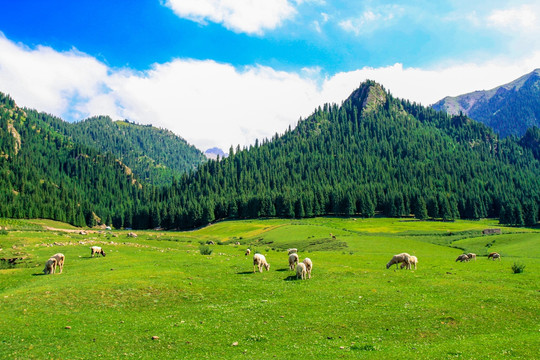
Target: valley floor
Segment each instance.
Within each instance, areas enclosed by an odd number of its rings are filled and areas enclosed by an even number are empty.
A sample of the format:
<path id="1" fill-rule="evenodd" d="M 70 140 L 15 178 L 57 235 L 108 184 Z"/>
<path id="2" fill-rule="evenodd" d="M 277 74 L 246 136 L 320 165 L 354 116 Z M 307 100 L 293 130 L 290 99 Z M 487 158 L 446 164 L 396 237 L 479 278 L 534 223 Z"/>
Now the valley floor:
<path id="1" fill-rule="evenodd" d="M 20 359 L 157 358 L 214 359 L 309 358 L 322 359 L 358 358 L 477 359 L 533 359 L 540 351 L 540 229 L 500 227 L 495 220 L 443 222 L 390 219 L 315 218 L 299 220 L 272 219 L 222 222 L 192 232 L 136 231 L 138 238 L 127 237 L 128 231 L 98 231 L 81 236 L 75 227 L 46 220 L 20 220 L 0 219 L 0 226 L 9 228 L 0 234 L 0 259 L 18 258 L 17 265 L 0 262 L 0 358 Z M 301 281 L 288 268 L 287 248 L 298 248 L 300 260 L 309 257 L 313 262 L 312 279 Z M 385 269 L 393 254 L 407 252 L 419 258 L 417 270 Z M 66 255 L 64 273 L 44 276 L 42 270 L 47 259 L 57 251 Z M 256 252 L 264 254 L 271 266 L 269 271 L 253 273 L 252 255 Z M 478 254 L 477 260 L 461 263 L 454 260 L 465 251 Z M 101 246 L 107 252 L 105 257 L 90 257 L 91 245 Z M 480 231 L 487 228 L 500 228 L 503 234 L 483 236 Z M 201 255 L 200 246 L 211 241 L 212 255 Z M 525 265 L 524 273 L 514 274 L 511 268 L 516 262 Z M 487 260 L 486 254 L 493 251 L 500 252 L 501 261 Z M 253 253 L 249 256 L 243 255 L 248 247 Z"/>

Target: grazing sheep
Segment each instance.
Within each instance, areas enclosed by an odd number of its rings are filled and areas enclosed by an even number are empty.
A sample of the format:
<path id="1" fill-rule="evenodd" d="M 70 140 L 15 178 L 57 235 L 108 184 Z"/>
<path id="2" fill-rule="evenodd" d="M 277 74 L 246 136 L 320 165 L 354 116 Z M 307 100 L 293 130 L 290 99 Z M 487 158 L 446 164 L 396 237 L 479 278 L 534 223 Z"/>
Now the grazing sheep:
<path id="1" fill-rule="evenodd" d="M 54 274 L 56 269 L 57 261 L 54 257 L 50 257 L 46 263 L 43 271 L 45 275 L 50 274 Z"/>
<path id="2" fill-rule="evenodd" d="M 488 261 L 491 257 L 493 259 L 491 260 L 499 259 L 499 260 L 501 259 L 500 254 L 496 253 L 497 252 L 493 252 L 488 255 Z"/>
<path id="3" fill-rule="evenodd" d="M 312 262 L 310 258 L 305 258 L 302 263 L 305 265 L 308 278 L 311 278 L 312 264 Z"/>
<path id="4" fill-rule="evenodd" d="M 259 272 L 263 273 L 262 272 L 263 265 L 268 272 L 270 268 L 270 264 L 268 264 L 264 255 L 260 254 L 255 254 L 253 258 L 254 272 L 255 274 L 255 268 L 257 265 Z"/>
<path id="5" fill-rule="evenodd" d="M 295 265 L 298 264 L 299 260 L 299 258 L 297 254 L 295 253 L 291 253 L 289 256 L 288 260 L 289 262 L 289 268 L 290 270 L 294 270 L 295 269 Z"/>
<path id="6" fill-rule="evenodd" d="M 132 237 L 135 238 L 139 236 L 137 234 L 133 232 L 129 232 L 127 235 L 128 237 Z"/>
<path id="7" fill-rule="evenodd" d="M 248 247 L 248 249 L 246 249 L 245 255 L 247 256 L 248 255 L 252 252 L 251 251 Z"/>
<path id="8" fill-rule="evenodd" d="M 292 248 L 288 249 L 288 255 L 291 255 L 292 253 L 296 253 L 298 252 L 297 248 Z"/>
<path id="9" fill-rule="evenodd" d="M 418 260 L 416 256 L 410 256 L 410 265 L 414 265 L 414 269 L 416 270 L 417 268 L 417 264 Z M 402 269 L 407 266 L 405 262 L 401 264 L 400 268 Z"/>
<path id="10" fill-rule="evenodd" d="M 389 269 L 392 265 L 396 264 L 396 269 L 398 268 L 398 264 L 402 263 L 406 263 L 407 269 L 410 269 L 410 255 L 407 253 L 401 253 L 393 256 L 391 260 L 387 263 L 386 268 Z"/>
<path id="11" fill-rule="evenodd" d="M 106 256 L 106 255 L 104 251 L 101 247 L 96 246 L 92 246 L 91 249 L 91 257 L 93 257 L 95 253 L 96 254 L 101 254 L 102 256 Z"/>
<path id="12" fill-rule="evenodd" d="M 307 274 L 306 265 L 303 263 L 298 263 L 296 269 L 296 277 L 298 280 L 299 276 L 302 280 L 306 279 L 306 272 Z"/>
<path id="13" fill-rule="evenodd" d="M 55 258 L 57 261 L 57 265 L 59 268 L 59 273 L 61 274 L 63 270 L 64 260 L 65 262 L 65 256 L 61 253 L 56 253 L 50 258 Z"/>
<path id="14" fill-rule="evenodd" d="M 468 253 L 467 255 L 469 258 L 470 261 L 472 259 L 476 261 L 476 254 L 472 253 Z"/>
<path id="15" fill-rule="evenodd" d="M 462 254 L 460 255 L 459 255 L 457 259 L 456 258 L 455 262 L 459 261 L 462 262 L 468 262 L 470 259 L 468 255 L 466 254 Z"/>

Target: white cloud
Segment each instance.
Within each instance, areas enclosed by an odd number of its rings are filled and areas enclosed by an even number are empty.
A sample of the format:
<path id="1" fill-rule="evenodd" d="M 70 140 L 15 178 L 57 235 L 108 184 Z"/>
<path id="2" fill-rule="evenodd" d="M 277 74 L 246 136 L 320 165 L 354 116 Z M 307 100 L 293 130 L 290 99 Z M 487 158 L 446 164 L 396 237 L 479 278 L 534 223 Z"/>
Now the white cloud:
<path id="1" fill-rule="evenodd" d="M 510 81 L 536 68 L 540 62 L 540 51 L 526 59 L 494 60 L 490 63 L 474 64 L 452 64 L 431 69 L 405 68 L 400 64 L 378 68 L 366 68 L 325 77 L 317 67 L 303 69 L 299 72 L 285 72 L 258 65 L 238 69 L 230 65 L 207 61 L 177 59 L 167 63 L 154 65 L 149 71 L 137 72 L 128 69 L 114 70 L 95 59 L 78 51 L 58 52 L 50 48 L 41 46 L 33 49 L 11 42 L 0 34 L 0 91 L 10 94 L 20 106 L 25 106 L 73 120 L 78 120 L 94 115 L 109 115 L 115 119 L 124 119 L 166 128 L 171 130 L 202 150 L 217 146 L 227 151 L 230 145 L 250 145 L 257 139 L 269 138 L 277 132 L 281 133 L 290 125 L 295 125 L 299 117 L 308 117 L 316 107 L 327 102 L 341 103 L 363 80 L 372 79 L 381 83 L 396 96 L 428 105 L 448 95 L 456 95 L 476 90 L 489 89 Z"/>
<path id="2" fill-rule="evenodd" d="M 237 32 L 241 32 L 251 34 L 262 34 L 264 30 L 272 30 L 281 24 L 284 20 L 289 19 L 296 14 L 296 10 L 289 0 L 167 0 L 166 5 L 172 9 L 179 17 L 184 18 L 204 24 L 208 21 L 223 24 L 226 28 Z M 298 0 L 294 2 L 298 5 L 303 2 Z"/>
<path id="3" fill-rule="evenodd" d="M 522 5 L 521 7 L 505 9 L 503 10 L 493 10 L 487 18 L 487 24 L 491 26 L 506 28 L 514 30 L 518 30 L 531 31 L 539 28 L 539 18 L 540 7 L 532 5 Z"/>
<path id="4" fill-rule="evenodd" d="M 370 33 L 379 28 L 387 26 L 392 20 L 400 16 L 404 12 L 403 8 L 394 5 L 389 6 L 384 6 L 374 10 L 367 10 L 358 16 L 353 18 L 349 18 L 341 21 L 338 24 L 342 29 L 348 32 L 351 32 L 357 35 Z"/>

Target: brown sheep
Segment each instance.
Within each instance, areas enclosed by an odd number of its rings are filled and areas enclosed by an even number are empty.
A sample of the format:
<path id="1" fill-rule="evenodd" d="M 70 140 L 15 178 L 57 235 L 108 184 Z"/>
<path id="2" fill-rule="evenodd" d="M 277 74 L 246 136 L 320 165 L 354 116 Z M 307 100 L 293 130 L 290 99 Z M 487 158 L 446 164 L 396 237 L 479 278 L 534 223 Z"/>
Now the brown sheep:
<path id="1" fill-rule="evenodd" d="M 470 261 L 471 259 L 476 261 L 476 254 L 472 253 L 468 253 L 467 256 L 469 257 Z"/>
<path id="2" fill-rule="evenodd" d="M 264 255 L 260 254 L 255 254 L 253 258 L 254 271 L 253 271 L 255 274 L 255 268 L 257 265 L 259 272 L 263 273 L 262 272 L 263 265 L 268 272 L 270 268 L 270 264 L 268 264 Z"/>
<path id="3" fill-rule="evenodd" d="M 456 258 L 455 262 L 459 261 L 462 262 L 468 262 L 470 259 L 468 255 L 466 254 L 462 254 L 460 255 L 459 255 L 457 259 Z"/>
<path id="4" fill-rule="evenodd" d="M 417 264 L 418 260 L 416 256 L 410 256 L 410 265 L 414 265 L 414 269 L 416 270 L 417 268 Z M 408 265 L 404 262 L 402 262 L 400 268 L 402 269 Z"/>
<path id="5" fill-rule="evenodd" d="M 50 257 L 52 258 L 49 258 L 45 265 L 45 267 L 43 271 L 45 275 L 50 274 L 54 274 L 56 269 L 57 261 L 54 257 Z"/>
<path id="6" fill-rule="evenodd" d="M 104 251 L 101 247 L 96 246 L 92 246 L 91 249 L 91 258 L 92 256 L 93 258 L 94 254 L 101 254 L 104 258 L 106 255 Z"/>
<path id="7" fill-rule="evenodd" d="M 401 253 L 393 256 L 391 260 L 387 263 L 386 268 L 389 269 L 392 265 L 396 264 L 396 268 L 398 268 L 398 264 L 402 263 L 406 263 L 407 269 L 410 269 L 410 255 L 407 253 Z"/>
<path id="8" fill-rule="evenodd" d="M 50 258 L 55 258 L 57 261 L 57 265 L 59 268 L 59 273 L 61 274 L 63 270 L 64 260 L 65 262 L 65 256 L 61 253 L 56 253 Z"/>
<path id="9" fill-rule="evenodd" d="M 312 268 L 313 267 L 312 262 L 310 258 L 305 258 L 302 263 L 306 266 L 306 271 L 308 278 L 311 278 L 311 274 Z"/>
<path id="10" fill-rule="evenodd" d="M 296 277 L 298 280 L 299 276 L 302 280 L 306 279 L 306 274 L 307 272 L 306 267 L 304 263 L 298 263 L 296 269 Z"/>
<path id="11" fill-rule="evenodd" d="M 299 258 L 297 254 L 295 253 L 291 253 L 293 254 L 290 254 L 288 259 L 289 263 L 289 268 L 290 270 L 294 270 L 295 269 L 295 265 L 297 265 L 299 261 Z"/>
<path id="12" fill-rule="evenodd" d="M 497 252 L 493 252 L 488 255 L 488 261 L 491 257 L 493 259 L 491 260 L 499 259 L 499 260 L 501 259 L 500 254 L 496 253 Z"/>

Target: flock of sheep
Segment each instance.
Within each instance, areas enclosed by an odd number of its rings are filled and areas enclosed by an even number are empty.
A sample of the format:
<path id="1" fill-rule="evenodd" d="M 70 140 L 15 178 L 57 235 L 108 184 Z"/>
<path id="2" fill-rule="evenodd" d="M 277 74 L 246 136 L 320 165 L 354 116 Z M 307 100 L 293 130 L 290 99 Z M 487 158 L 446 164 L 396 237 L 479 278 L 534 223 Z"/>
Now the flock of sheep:
<path id="1" fill-rule="evenodd" d="M 50 257 L 45 264 L 43 272 L 45 275 L 50 274 L 54 274 L 58 267 L 61 275 L 63 267 L 65 260 L 65 256 L 61 253 L 57 253 Z M 101 247 L 95 246 L 91 246 L 91 257 L 94 257 L 94 254 L 101 254 L 102 256 L 106 256 L 104 251 Z"/>
<path id="2" fill-rule="evenodd" d="M 311 273 L 313 266 L 312 262 L 310 258 L 305 258 L 303 262 L 299 262 L 298 250 L 296 248 L 288 249 L 288 253 L 289 269 L 293 271 L 296 269 L 296 278 L 304 280 L 307 278 L 311 278 Z M 259 253 L 255 253 L 253 257 L 253 272 L 256 273 L 256 268 L 261 272 L 263 271 L 263 267 L 269 272 L 270 264 L 266 260 L 265 256 Z M 251 251 L 249 248 L 246 251 L 245 256 L 250 255 Z"/>
<path id="3" fill-rule="evenodd" d="M 306 258 L 300 263 L 297 248 L 292 248 L 288 250 L 289 270 L 296 271 L 296 279 L 302 279 L 311 278 L 311 273 L 313 265 L 310 258 Z M 409 270 L 413 267 L 416 271 L 418 260 L 416 256 L 412 256 L 407 253 L 401 253 L 393 256 L 391 260 L 385 265 L 388 270 L 392 265 L 396 265 L 396 270 L 399 265 L 401 269 L 405 268 Z M 62 253 L 57 253 L 50 257 L 46 263 L 43 272 L 46 274 L 55 274 L 57 267 L 59 268 L 59 273 L 62 273 L 65 257 Z M 262 272 L 264 267 L 269 272 L 270 265 L 263 254 L 257 253 L 253 257 L 253 271 L 255 274 L 257 268 L 259 272 Z M 472 253 L 458 255 L 456 261 L 465 262 L 472 260 L 476 260 L 476 254 Z M 96 254 L 98 255 L 107 256 L 101 247 L 95 246 L 91 246 L 91 258 Z M 488 259 L 501 259 L 500 254 L 493 252 L 488 255 Z M 251 251 L 248 247 L 244 255 L 250 255 Z"/>

